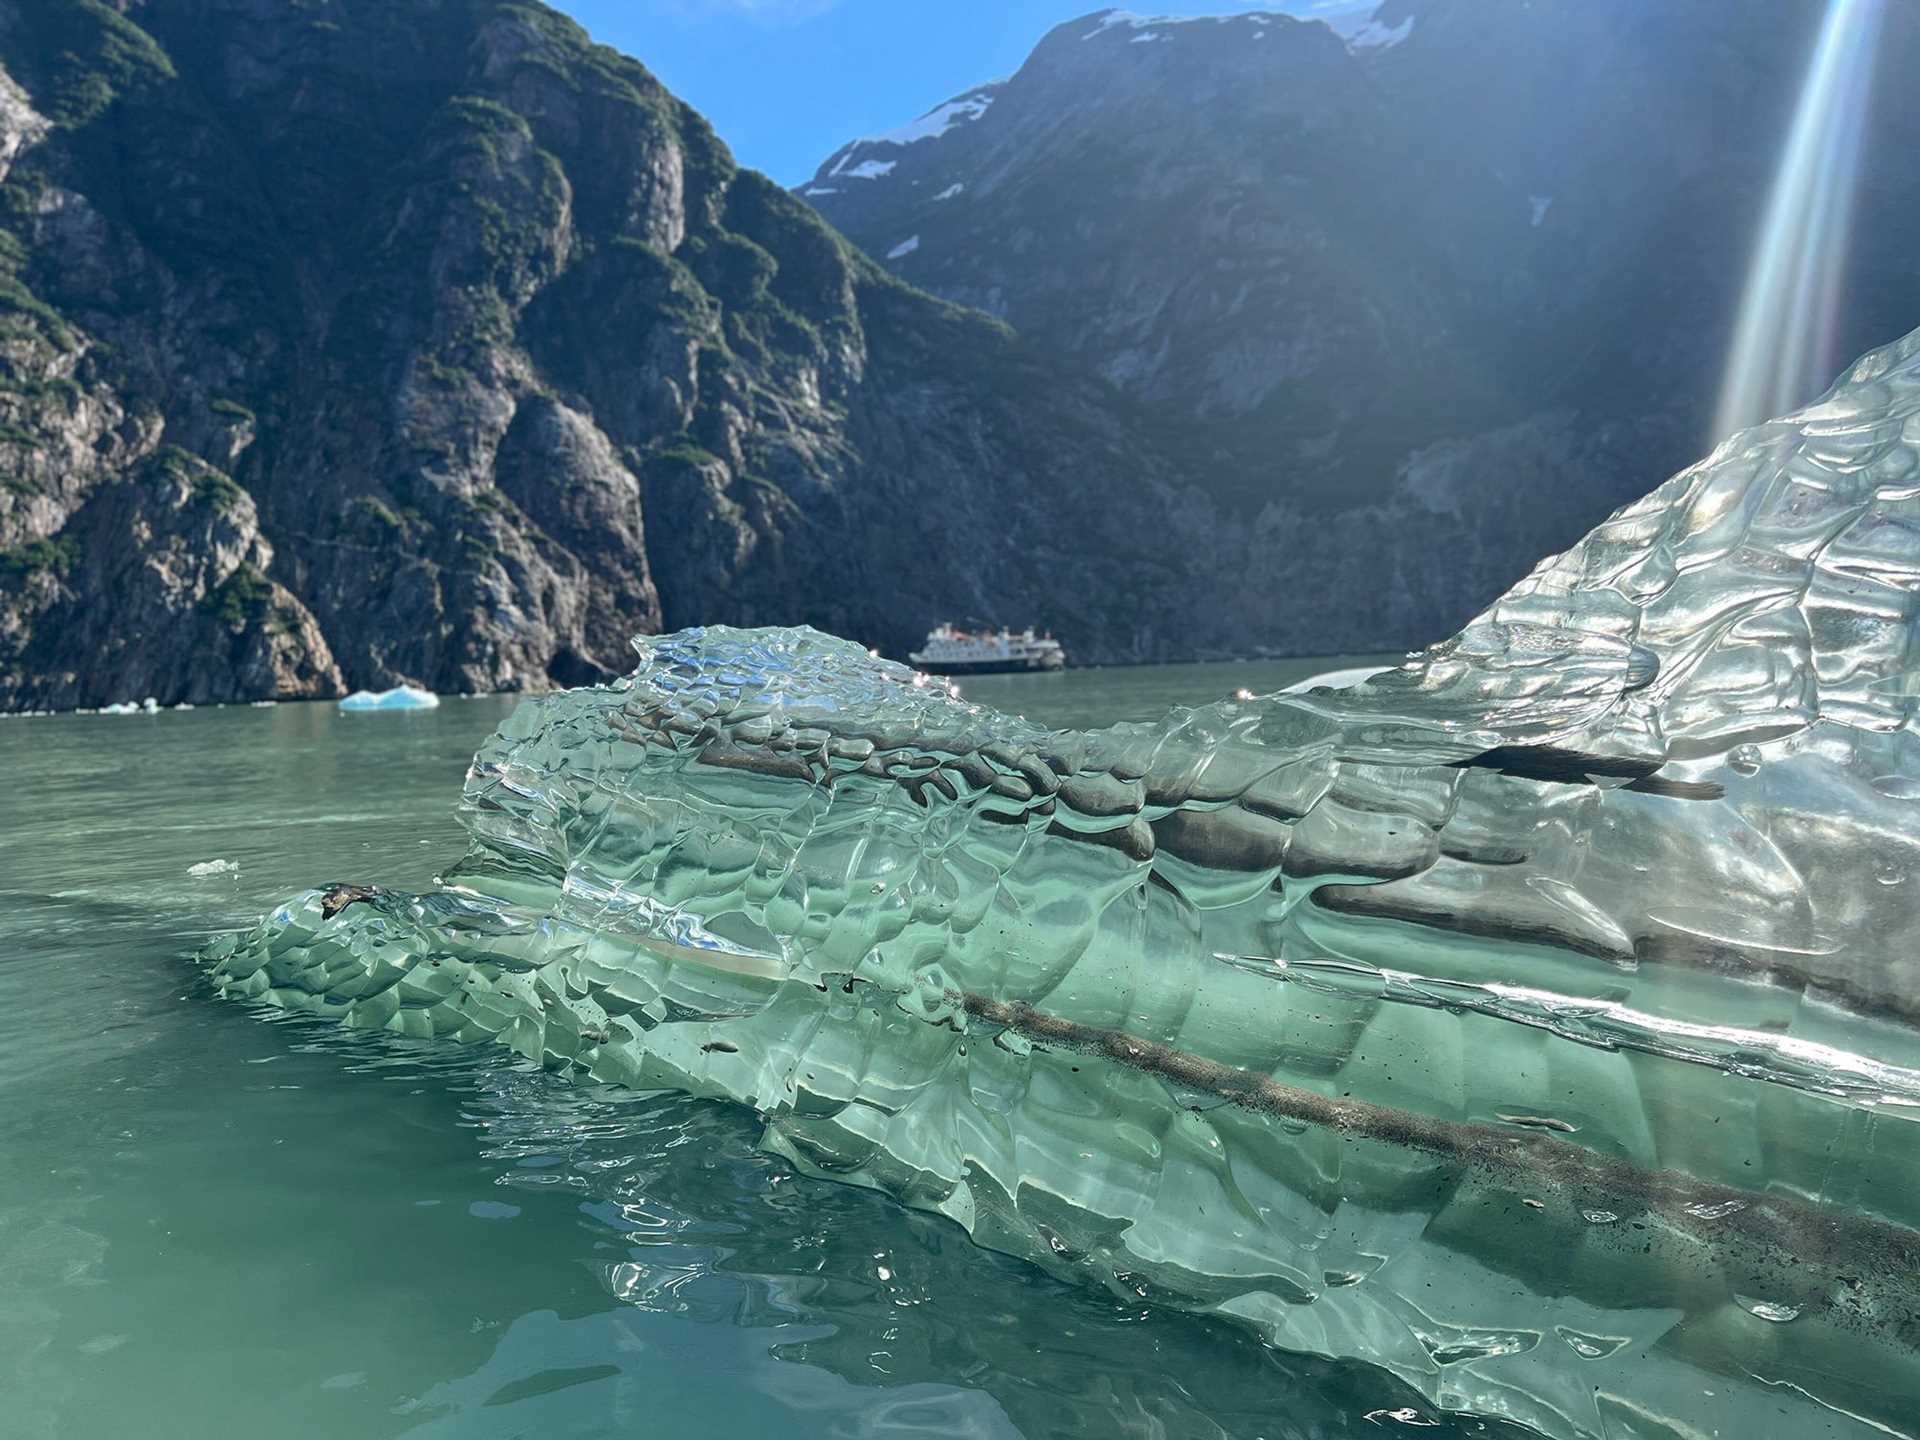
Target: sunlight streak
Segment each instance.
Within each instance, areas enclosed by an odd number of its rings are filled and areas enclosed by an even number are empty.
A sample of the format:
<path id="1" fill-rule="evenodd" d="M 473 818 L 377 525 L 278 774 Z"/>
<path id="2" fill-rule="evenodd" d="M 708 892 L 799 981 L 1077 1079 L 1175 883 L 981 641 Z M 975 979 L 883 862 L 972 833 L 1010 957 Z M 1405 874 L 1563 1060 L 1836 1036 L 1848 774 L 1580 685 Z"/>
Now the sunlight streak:
<path id="1" fill-rule="evenodd" d="M 1797 408 L 1826 388 L 1835 369 L 1838 320 L 1865 118 L 1884 0 L 1831 0 L 1776 178 L 1745 289 L 1714 425 L 1714 439 Z"/>

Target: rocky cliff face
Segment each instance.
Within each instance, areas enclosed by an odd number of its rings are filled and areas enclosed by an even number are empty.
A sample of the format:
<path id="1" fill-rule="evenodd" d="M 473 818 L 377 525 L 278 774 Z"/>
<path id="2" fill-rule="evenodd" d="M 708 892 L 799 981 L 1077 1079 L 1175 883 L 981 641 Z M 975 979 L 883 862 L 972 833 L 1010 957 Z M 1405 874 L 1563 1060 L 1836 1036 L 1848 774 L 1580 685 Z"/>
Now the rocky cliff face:
<path id="1" fill-rule="evenodd" d="M 574 684 L 624 669 L 629 634 L 702 622 L 812 623 L 902 655 L 936 620 L 971 616 L 1050 625 L 1083 661 L 1391 647 L 1447 633 L 1529 565 L 1700 451 L 1755 224 L 1820 7 L 1800 0 L 1759 26 L 1737 0 L 1571 7 L 1496 0 L 1394 0 L 1339 31 L 1273 14 L 1167 24 L 1104 11 L 1053 32 L 1014 79 L 967 93 L 896 138 L 846 146 L 797 199 L 736 164 L 706 125 L 643 70 L 531 0 L 0 0 L 0 707 L 315 695 L 408 681 L 447 691 Z M 1889 7 L 1839 351 L 1867 349 L 1920 314 L 1913 232 L 1920 123 L 1896 83 L 1919 53 L 1920 11 Z"/>
<path id="2" fill-rule="evenodd" d="M 1761 212 L 1825 4 L 1796 0 L 1757 13 L 1745 0 L 1548 5 L 1522 0 L 1391 0 L 1360 22 L 1315 23 L 1276 13 L 1172 21 L 1101 11 L 1055 28 L 1011 79 L 966 93 L 891 136 L 852 142 L 828 158 L 799 193 L 894 274 L 946 298 L 987 309 L 1067 364 L 1106 378 L 1201 465 L 1209 494 L 1258 536 L 1249 571 L 1274 599 L 1269 639 L 1293 645 L 1382 645 L 1440 634 L 1526 568 L 1709 447 L 1712 411 Z M 1920 178 L 1909 164 L 1920 130 L 1901 80 L 1920 58 L 1920 10 L 1887 6 L 1846 294 L 1829 365 L 1920 323 Z"/>
<path id="3" fill-rule="evenodd" d="M 551 9 L 517 0 L 0 0 L 0 707 L 310 695 L 410 681 L 448 692 L 577 683 L 625 669 L 630 634 L 699 622 L 808 622 L 900 652 L 941 617 L 974 613 L 1046 620 L 1090 659 L 1180 654 L 1202 636 L 1239 643 L 1228 617 L 1208 620 L 1210 510 L 1099 381 L 1066 376 L 996 322 L 911 291 L 842 241 L 808 208 L 734 162 L 700 117 Z"/>

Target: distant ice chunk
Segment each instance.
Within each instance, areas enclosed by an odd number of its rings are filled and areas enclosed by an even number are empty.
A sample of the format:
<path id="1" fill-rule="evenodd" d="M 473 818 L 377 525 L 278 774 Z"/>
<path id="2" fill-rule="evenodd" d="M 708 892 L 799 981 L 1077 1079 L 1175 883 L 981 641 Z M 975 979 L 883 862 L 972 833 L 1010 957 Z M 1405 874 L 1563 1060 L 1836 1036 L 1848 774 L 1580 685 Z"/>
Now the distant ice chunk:
<path id="1" fill-rule="evenodd" d="M 406 710 L 418 710 L 438 708 L 439 698 L 431 692 L 405 685 L 382 692 L 359 691 L 339 701 L 338 709 L 343 712 Z"/>
<path id="2" fill-rule="evenodd" d="M 155 698 L 149 697 L 138 703 L 129 701 L 110 704 L 101 708 L 97 713 L 111 715 L 157 714 L 160 708 Z"/>
<path id="3" fill-rule="evenodd" d="M 189 876 L 201 878 L 238 874 L 240 868 L 237 863 L 224 859 L 216 859 L 209 861 L 197 863 L 187 868 Z"/>
<path id="4" fill-rule="evenodd" d="M 918 250 L 920 246 L 920 236 L 916 234 L 891 248 L 887 253 L 886 258 L 890 260 L 902 259 Z"/>

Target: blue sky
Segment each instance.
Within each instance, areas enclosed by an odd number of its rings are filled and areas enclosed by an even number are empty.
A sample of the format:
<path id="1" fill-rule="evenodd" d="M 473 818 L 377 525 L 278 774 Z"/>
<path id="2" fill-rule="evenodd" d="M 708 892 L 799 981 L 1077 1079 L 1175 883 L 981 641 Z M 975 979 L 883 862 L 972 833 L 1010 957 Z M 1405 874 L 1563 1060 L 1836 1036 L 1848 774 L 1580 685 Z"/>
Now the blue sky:
<path id="1" fill-rule="evenodd" d="M 1046 29 L 1062 21 L 1103 8 L 1098 0 L 549 0 L 581 22 L 596 38 L 638 58 L 675 92 L 706 114 L 740 160 L 791 186 L 810 177 L 818 163 L 848 139 L 892 130 L 964 88 L 1013 73 Z M 1164 0 L 1130 6 L 1144 13 L 1185 15 L 1304 8 L 1270 0 Z"/>

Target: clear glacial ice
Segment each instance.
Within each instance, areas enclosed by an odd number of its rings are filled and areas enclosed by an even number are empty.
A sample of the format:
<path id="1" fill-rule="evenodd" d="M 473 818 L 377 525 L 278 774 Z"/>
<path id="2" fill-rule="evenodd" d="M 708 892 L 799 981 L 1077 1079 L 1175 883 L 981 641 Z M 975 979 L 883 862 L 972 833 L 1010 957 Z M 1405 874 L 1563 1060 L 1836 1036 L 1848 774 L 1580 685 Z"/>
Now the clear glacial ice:
<path id="1" fill-rule="evenodd" d="M 471 849 L 428 895 L 337 883 L 306 892 L 205 954 L 225 992 L 407 1035 L 499 1041 L 564 1073 L 742 1102 L 765 1118 L 765 1144 L 806 1172 L 873 1187 L 961 1224 L 981 1243 L 1123 1295 L 1240 1319 L 1277 1347 L 1384 1366 L 1439 1408 L 1509 1418 L 1555 1437 L 1920 1434 L 1920 1015 L 1910 938 L 1920 931 L 1916 611 L 1920 582 L 1920 334 L 1862 359 L 1822 401 L 1736 437 L 1539 568 L 1454 637 L 1355 687 L 1235 701 L 1098 731 L 1053 731 L 970 704 L 857 646 L 806 630 L 698 630 L 644 641 L 631 678 L 523 703 L 473 760 L 460 806 Z"/>

